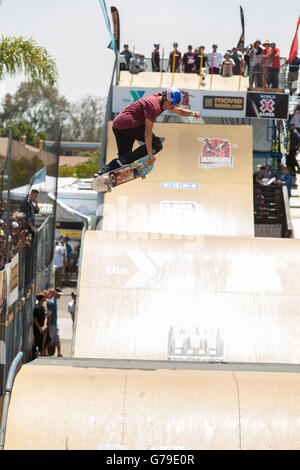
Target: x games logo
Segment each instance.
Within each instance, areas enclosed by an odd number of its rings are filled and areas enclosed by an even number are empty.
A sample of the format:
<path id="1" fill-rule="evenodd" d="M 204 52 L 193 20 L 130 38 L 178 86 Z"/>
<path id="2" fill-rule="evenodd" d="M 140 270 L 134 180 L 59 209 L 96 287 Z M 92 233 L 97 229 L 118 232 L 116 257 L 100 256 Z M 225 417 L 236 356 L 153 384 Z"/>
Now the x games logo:
<path id="1" fill-rule="evenodd" d="M 271 98 L 268 99 L 264 98 L 263 98 L 260 103 L 260 111 L 263 113 L 269 113 L 273 116 L 274 115 L 275 107 L 275 103 L 273 99 Z"/>

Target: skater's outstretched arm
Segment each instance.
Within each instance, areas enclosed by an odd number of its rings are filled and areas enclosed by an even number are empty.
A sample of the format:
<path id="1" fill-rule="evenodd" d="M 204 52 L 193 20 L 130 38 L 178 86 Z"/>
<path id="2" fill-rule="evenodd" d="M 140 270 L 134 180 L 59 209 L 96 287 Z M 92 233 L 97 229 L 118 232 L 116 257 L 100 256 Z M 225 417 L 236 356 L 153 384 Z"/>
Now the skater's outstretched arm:
<path id="1" fill-rule="evenodd" d="M 184 117 L 190 117 L 192 116 L 198 119 L 200 118 L 200 114 L 199 112 L 195 112 L 185 109 L 181 108 L 177 107 L 179 108 L 170 109 L 171 112 Z"/>

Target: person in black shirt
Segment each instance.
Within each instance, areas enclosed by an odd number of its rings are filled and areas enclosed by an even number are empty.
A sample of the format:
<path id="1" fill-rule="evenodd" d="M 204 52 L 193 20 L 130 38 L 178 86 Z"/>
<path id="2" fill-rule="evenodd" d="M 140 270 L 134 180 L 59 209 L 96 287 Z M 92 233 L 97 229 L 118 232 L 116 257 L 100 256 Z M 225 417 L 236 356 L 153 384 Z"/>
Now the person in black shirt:
<path id="1" fill-rule="evenodd" d="M 299 70 L 300 62 L 300 58 L 296 57 L 293 61 L 289 62 L 288 84 L 288 86 L 291 95 L 295 92 L 297 91 L 297 86 Z"/>
<path id="2" fill-rule="evenodd" d="M 126 44 L 124 44 L 124 50 L 122 51 L 120 55 L 123 55 L 125 57 L 126 65 L 126 70 L 129 70 L 129 64 L 130 60 L 132 57 L 133 56 L 131 51 L 129 50 L 129 46 Z"/>
<path id="3" fill-rule="evenodd" d="M 155 72 L 159 72 L 160 70 L 160 56 L 159 49 L 160 45 L 158 44 L 154 44 L 154 49 L 152 53 L 151 61 L 152 63 L 152 71 Z"/>
<path id="4" fill-rule="evenodd" d="M 295 125 L 291 123 L 290 126 L 290 147 L 289 154 L 287 158 L 287 165 L 289 168 L 292 175 L 296 173 L 296 166 L 299 174 L 299 164 L 296 158 L 300 145 L 300 136 L 296 129 L 295 130 Z"/>
<path id="5" fill-rule="evenodd" d="M 37 354 L 37 350 L 40 355 L 45 355 L 45 351 L 47 331 L 47 319 L 46 310 L 44 306 L 44 303 L 46 299 L 46 296 L 44 292 L 40 292 L 36 297 L 38 303 L 36 305 L 33 312 L 33 323 L 34 337 L 33 358 L 35 358 Z"/>
<path id="6" fill-rule="evenodd" d="M 198 75 L 200 72 L 201 62 L 201 58 L 203 55 L 202 62 L 202 74 L 204 69 L 205 70 L 207 63 L 207 56 L 204 51 L 205 50 L 205 46 L 200 46 L 200 47 L 195 49 L 195 71 Z"/>

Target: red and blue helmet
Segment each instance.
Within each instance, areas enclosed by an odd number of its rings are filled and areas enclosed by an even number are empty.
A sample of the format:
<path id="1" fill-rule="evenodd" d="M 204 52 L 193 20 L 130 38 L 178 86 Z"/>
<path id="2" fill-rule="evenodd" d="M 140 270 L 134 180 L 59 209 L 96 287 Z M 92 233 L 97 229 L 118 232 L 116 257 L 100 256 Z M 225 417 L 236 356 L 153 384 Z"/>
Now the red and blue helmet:
<path id="1" fill-rule="evenodd" d="M 173 87 L 166 89 L 164 92 L 164 94 L 167 100 L 170 104 L 174 106 L 180 104 L 182 100 L 182 94 L 180 90 L 175 87 Z"/>

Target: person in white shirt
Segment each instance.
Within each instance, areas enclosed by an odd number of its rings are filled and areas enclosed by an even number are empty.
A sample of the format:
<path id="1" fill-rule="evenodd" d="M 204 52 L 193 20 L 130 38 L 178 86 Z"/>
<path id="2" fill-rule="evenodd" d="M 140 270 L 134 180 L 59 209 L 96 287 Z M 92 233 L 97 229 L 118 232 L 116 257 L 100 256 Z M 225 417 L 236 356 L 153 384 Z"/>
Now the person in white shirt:
<path id="1" fill-rule="evenodd" d="M 225 53 L 224 58 L 224 60 L 222 64 L 222 76 L 230 77 L 233 76 L 233 68 L 235 65 L 235 63 L 233 59 L 231 58 L 229 53 Z"/>
<path id="2" fill-rule="evenodd" d="M 73 300 L 68 303 L 68 311 L 70 314 L 71 315 L 73 324 L 74 324 L 75 315 L 76 303 L 76 297 L 77 297 L 75 292 L 72 292 L 71 295 L 72 299 Z"/>
<path id="3" fill-rule="evenodd" d="M 54 257 L 53 262 L 54 268 L 55 288 L 57 287 L 61 287 L 62 285 L 62 279 L 64 274 L 64 270 L 66 262 L 66 254 L 64 246 L 57 242 L 54 251 Z"/>
<path id="4" fill-rule="evenodd" d="M 218 46 L 215 44 L 213 44 L 212 47 L 213 48 L 212 52 L 211 52 L 207 54 L 208 62 L 209 73 L 212 74 L 220 74 L 221 67 L 224 59 L 223 58 L 222 54 L 218 52 L 217 51 Z"/>

